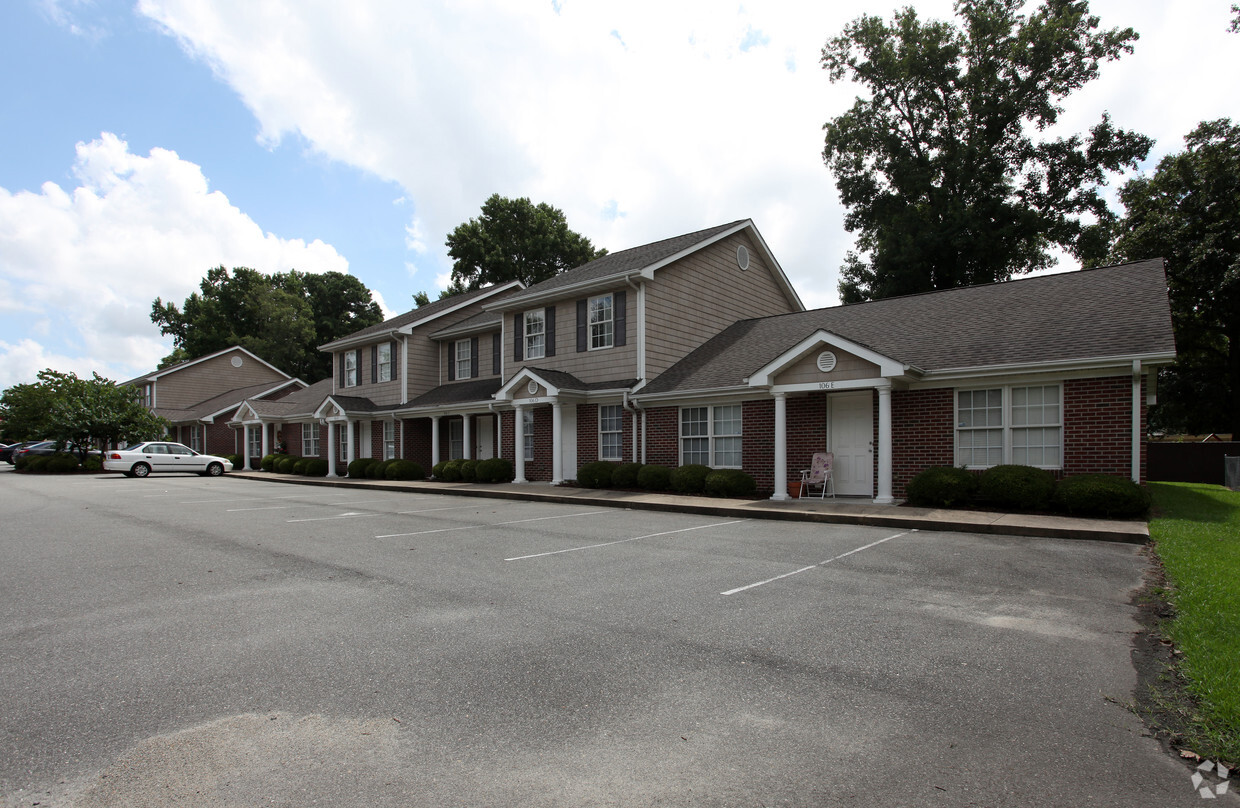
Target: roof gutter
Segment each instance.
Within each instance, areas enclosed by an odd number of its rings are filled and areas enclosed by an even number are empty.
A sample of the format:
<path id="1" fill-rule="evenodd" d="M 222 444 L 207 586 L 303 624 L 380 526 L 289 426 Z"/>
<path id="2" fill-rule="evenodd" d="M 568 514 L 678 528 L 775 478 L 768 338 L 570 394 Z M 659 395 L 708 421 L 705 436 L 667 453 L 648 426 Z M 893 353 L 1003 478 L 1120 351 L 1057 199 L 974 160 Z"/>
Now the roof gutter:
<path id="1" fill-rule="evenodd" d="M 557 287 L 530 296 L 514 295 L 496 303 L 482 305 L 483 311 L 501 311 L 520 310 L 532 305 L 580 293 L 609 287 L 621 282 L 629 282 L 630 278 L 642 276 L 641 270 L 615 274 Z"/>

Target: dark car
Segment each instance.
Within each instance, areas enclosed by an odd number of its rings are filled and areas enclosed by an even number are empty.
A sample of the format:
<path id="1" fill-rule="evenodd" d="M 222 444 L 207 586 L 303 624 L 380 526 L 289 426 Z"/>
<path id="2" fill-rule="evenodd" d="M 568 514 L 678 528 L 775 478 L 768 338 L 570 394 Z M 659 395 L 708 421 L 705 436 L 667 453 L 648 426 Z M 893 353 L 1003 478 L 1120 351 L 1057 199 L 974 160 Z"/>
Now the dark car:
<path id="1" fill-rule="evenodd" d="M 44 443 L 46 441 L 23 441 L 9 445 L 0 450 L 0 461 L 7 462 L 14 465 L 17 454 L 27 448 L 40 443 Z"/>

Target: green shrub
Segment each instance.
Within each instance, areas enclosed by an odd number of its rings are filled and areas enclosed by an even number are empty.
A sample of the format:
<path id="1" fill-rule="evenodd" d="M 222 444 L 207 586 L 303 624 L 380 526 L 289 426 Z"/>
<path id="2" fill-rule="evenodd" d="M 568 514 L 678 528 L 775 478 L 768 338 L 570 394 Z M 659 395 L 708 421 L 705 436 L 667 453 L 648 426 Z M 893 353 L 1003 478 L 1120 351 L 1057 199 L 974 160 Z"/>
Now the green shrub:
<path id="1" fill-rule="evenodd" d="M 970 502 L 976 495 L 978 488 L 978 475 L 961 468 L 946 466 L 926 468 L 911 479 L 906 488 L 907 500 L 911 504 L 923 507 L 949 508 Z"/>
<path id="2" fill-rule="evenodd" d="M 611 483 L 612 487 L 617 488 L 633 489 L 638 487 L 638 475 L 641 468 L 641 464 L 635 463 L 618 463 L 612 471 L 612 478 Z"/>
<path id="3" fill-rule="evenodd" d="M 299 472 L 307 476 L 325 477 L 329 469 L 329 460 L 320 458 L 306 458 L 304 462 L 304 471 Z"/>
<path id="4" fill-rule="evenodd" d="M 735 498 L 744 498 L 753 497 L 756 492 L 756 482 L 752 476 L 738 469 L 724 469 L 710 472 L 705 478 L 704 491 L 708 496 Z"/>
<path id="5" fill-rule="evenodd" d="M 504 483 L 512 481 L 515 475 L 511 461 L 501 458 L 492 458 L 478 462 L 477 473 L 477 480 L 481 483 Z"/>
<path id="6" fill-rule="evenodd" d="M 999 465 L 986 470 L 981 476 L 978 489 L 980 497 L 1002 508 L 1025 510 L 1040 510 L 1048 507 L 1055 488 L 1055 480 L 1052 472 L 1023 465 Z"/>
<path id="7" fill-rule="evenodd" d="M 364 474 L 367 479 L 383 480 L 386 479 L 385 475 L 386 469 L 392 461 L 388 460 L 381 460 L 375 459 L 372 463 L 365 468 Z"/>
<path id="8" fill-rule="evenodd" d="M 293 465 L 292 473 L 299 475 L 304 475 L 305 473 L 306 464 L 310 458 L 305 458 L 297 457 Z"/>
<path id="9" fill-rule="evenodd" d="M 277 473 L 286 474 L 293 474 L 296 463 L 300 458 L 288 455 L 278 456 L 274 464 L 274 469 Z"/>
<path id="10" fill-rule="evenodd" d="M 477 482 L 477 466 L 479 461 L 471 459 L 460 461 L 460 468 L 461 480 L 468 483 L 473 483 Z"/>
<path id="11" fill-rule="evenodd" d="M 102 471 L 102 459 L 98 456 L 90 455 L 82 464 L 82 468 L 88 472 L 97 472 Z"/>
<path id="12" fill-rule="evenodd" d="M 704 494 L 706 477 L 711 473 L 711 469 L 707 466 L 699 464 L 687 464 L 672 470 L 670 482 L 672 490 L 681 494 Z"/>
<path id="13" fill-rule="evenodd" d="M 29 472 L 36 473 L 42 473 L 46 471 L 47 464 L 49 460 L 49 456 L 39 455 L 32 456 L 28 455 L 21 459 L 24 460 L 24 469 Z"/>
<path id="14" fill-rule="evenodd" d="M 462 480 L 461 471 L 462 460 L 452 460 L 446 462 L 441 470 L 440 478 L 448 482 L 458 482 Z"/>
<path id="15" fill-rule="evenodd" d="M 234 470 L 240 470 L 243 465 L 242 455 L 231 454 L 229 455 L 223 455 L 222 457 L 232 463 Z"/>
<path id="16" fill-rule="evenodd" d="M 29 462 L 29 457 L 21 457 L 13 458 L 13 463 L 15 470 L 20 471 L 26 470 Z"/>
<path id="17" fill-rule="evenodd" d="M 378 462 L 372 458 L 357 458 L 349 463 L 347 467 L 347 476 L 351 478 L 356 478 L 358 479 L 365 478 L 368 467 Z"/>
<path id="18" fill-rule="evenodd" d="M 269 472 L 274 471 L 276 461 L 280 456 L 273 454 L 269 454 L 262 457 L 259 466 L 263 471 L 267 471 Z"/>
<path id="19" fill-rule="evenodd" d="M 433 478 L 442 480 L 445 467 L 449 461 L 441 461 L 432 466 L 432 474 Z"/>
<path id="20" fill-rule="evenodd" d="M 425 475 L 424 471 L 420 465 L 415 462 L 407 460 L 395 460 L 390 463 L 385 470 L 385 478 L 389 480 L 419 480 L 424 479 Z"/>
<path id="21" fill-rule="evenodd" d="M 74 455 L 67 453 L 57 453 L 47 458 L 44 469 L 47 473 L 58 474 L 71 473 L 76 472 L 80 465 L 79 459 Z"/>
<path id="22" fill-rule="evenodd" d="M 1116 517 L 1120 518 L 1142 516 L 1148 512 L 1151 502 L 1150 493 L 1127 477 L 1093 474 L 1068 477 L 1059 482 L 1052 498 L 1052 504 L 1055 508 L 1075 515 Z"/>
<path id="23" fill-rule="evenodd" d="M 576 482 L 579 486 L 592 489 L 609 488 L 612 484 L 613 473 L 617 464 L 607 461 L 597 461 L 585 464 L 578 469 Z"/>
<path id="24" fill-rule="evenodd" d="M 665 491 L 669 489 L 671 484 L 671 468 L 657 465 L 642 465 L 639 471 L 637 481 L 640 489 L 651 491 Z"/>

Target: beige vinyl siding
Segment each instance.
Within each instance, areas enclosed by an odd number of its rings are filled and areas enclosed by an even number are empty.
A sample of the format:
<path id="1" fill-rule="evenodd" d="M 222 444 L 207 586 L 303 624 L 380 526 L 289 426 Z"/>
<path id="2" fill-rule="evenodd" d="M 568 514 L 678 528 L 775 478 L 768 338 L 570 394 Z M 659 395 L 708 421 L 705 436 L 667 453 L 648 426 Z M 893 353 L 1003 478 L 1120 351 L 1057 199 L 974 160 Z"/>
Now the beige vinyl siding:
<path id="1" fill-rule="evenodd" d="M 504 311 L 504 337 L 503 344 L 506 375 L 509 379 L 522 366 L 533 367 L 567 372 L 586 383 L 634 378 L 638 376 L 637 365 L 637 291 L 625 283 L 613 289 L 577 295 L 530 307 L 530 311 L 554 305 L 556 312 L 555 333 L 555 356 L 517 362 L 513 359 L 514 347 L 513 311 Z M 625 291 L 626 344 L 622 346 L 577 352 L 577 301 L 609 292 L 613 293 Z"/>
<path id="2" fill-rule="evenodd" d="M 161 409 L 175 409 L 188 407 L 233 389 L 270 382 L 274 385 L 289 378 L 241 351 L 230 351 L 219 356 L 168 373 L 156 381 L 156 406 Z M 242 367 L 233 367 L 231 361 L 234 356 L 241 357 Z M 145 382 L 138 384 L 139 390 Z"/>
<path id="3" fill-rule="evenodd" d="M 653 379 L 711 337 L 738 320 L 791 312 L 799 310 L 785 295 L 747 232 L 739 232 L 656 272 L 653 281 L 647 283 L 646 329 L 647 333 L 646 378 Z M 736 260 L 737 247 L 742 245 L 749 250 L 749 268 L 741 271 Z"/>
<path id="4" fill-rule="evenodd" d="M 835 349 L 819 348 L 782 372 L 775 379 L 775 384 L 781 385 L 877 378 L 880 374 L 879 367 L 875 364 L 862 359 L 852 354 Z M 817 358 L 824 350 L 830 350 L 837 358 L 836 366 L 830 373 L 824 373 L 817 368 Z"/>

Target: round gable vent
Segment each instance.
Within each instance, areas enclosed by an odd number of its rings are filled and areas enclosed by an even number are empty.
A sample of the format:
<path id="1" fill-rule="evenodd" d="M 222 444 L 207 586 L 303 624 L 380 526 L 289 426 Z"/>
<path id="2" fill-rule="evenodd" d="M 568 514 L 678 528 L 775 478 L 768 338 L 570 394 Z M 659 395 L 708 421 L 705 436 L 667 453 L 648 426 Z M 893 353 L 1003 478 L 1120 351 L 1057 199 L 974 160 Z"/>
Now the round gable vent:
<path id="1" fill-rule="evenodd" d="M 829 373 L 837 366 L 837 357 L 832 351 L 823 351 L 817 358 L 817 366 L 820 371 L 824 373 Z"/>
<path id="2" fill-rule="evenodd" d="M 234 356 L 231 360 L 231 365 L 236 368 L 242 367 L 243 363 L 243 359 L 238 356 Z"/>
<path id="3" fill-rule="evenodd" d="M 749 263 L 749 254 L 747 248 L 743 245 L 738 246 L 736 256 L 738 265 L 741 270 L 747 270 Z"/>
<path id="4" fill-rule="evenodd" d="M 536 381 L 530 380 L 527 386 L 527 390 L 530 395 L 536 395 L 539 390 L 539 386 Z"/>

